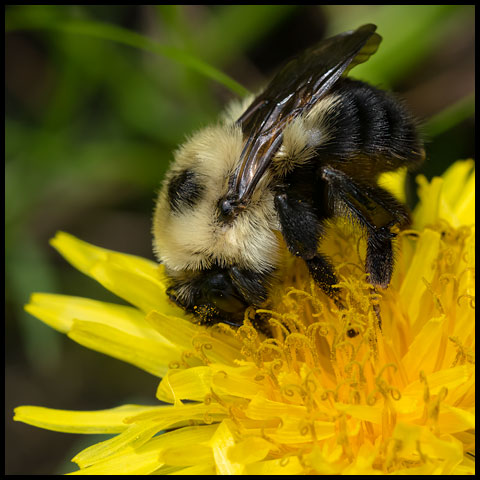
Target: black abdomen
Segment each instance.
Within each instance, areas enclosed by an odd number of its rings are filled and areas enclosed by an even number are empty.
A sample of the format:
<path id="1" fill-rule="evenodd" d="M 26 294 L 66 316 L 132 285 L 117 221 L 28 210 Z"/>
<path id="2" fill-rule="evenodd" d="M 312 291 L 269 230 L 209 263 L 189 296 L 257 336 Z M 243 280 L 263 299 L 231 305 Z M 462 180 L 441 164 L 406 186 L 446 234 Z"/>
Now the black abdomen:
<path id="1" fill-rule="evenodd" d="M 394 170 L 402 166 L 413 167 L 421 163 L 424 157 L 423 145 L 418 135 L 415 120 L 400 101 L 391 94 L 371 86 L 363 82 L 346 78 L 339 80 L 330 93 L 339 97 L 338 101 L 322 120 L 328 133 L 328 142 L 318 150 L 321 158 L 325 158 L 329 163 L 334 162 L 343 170 L 362 176 L 376 175 L 384 171 Z"/>

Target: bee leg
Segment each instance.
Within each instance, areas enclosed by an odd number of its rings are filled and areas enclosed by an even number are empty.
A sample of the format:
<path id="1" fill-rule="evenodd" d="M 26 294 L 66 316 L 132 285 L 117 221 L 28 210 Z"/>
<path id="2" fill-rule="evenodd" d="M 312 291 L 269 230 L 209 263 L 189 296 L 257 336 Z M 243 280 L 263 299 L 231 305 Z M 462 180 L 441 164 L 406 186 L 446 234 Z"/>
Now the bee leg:
<path id="1" fill-rule="evenodd" d="M 408 225 L 410 219 L 407 209 L 389 193 L 380 187 L 365 183 L 360 183 L 341 171 L 332 167 L 326 166 L 321 168 L 321 177 L 328 182 L 329 201 L 333 206 L 334 211 L 340 211 L 345 212 L 359 222 L 367 231 L 367 251 L 365 265 L 366 272 L 369 273 L 369 281 L 372 285 L 386 288 L 390 281 L 393 269 L 394 259 L 392 245 L 392 239 L 397 235 L 390 230 L 395 225 L 402 227 Z"/>
<path id="2" fill-rule="evenodd" d="M 365 266 L 366 272 L 370 274 L 369 281 L 373 286 L 377 285 L 383 288 L 387 287 L 390 281 L 393 270 L 394 262 L 392 243 L 391 239 L 397 235 L 390 232 L 390 227 L 382 227 L 370 232 L 367 239 L 367 250 L 365 262 Z"/>
<path id="3" fill-rule="evenodd" d="M 333 286 L 338 282 L 331 264 L 322 254 L 317 253 L 312 259 L 304 259 L 312 277 L 317 284 L 326 294 L 335 299 L 338 293 L 338 288 Z M 338 305 L 344 306 L 340 304 Z"/>
<path id="4" fill-rule="evenodd" d="M 320 237 L 324 231 L 322 221 L 312 205 L 303 199 L 293 196 L 289 196 L 285 191 L 275 196 L 275 205 L 279 218 L 282 230 L 282 234 L 289 250 L 292 254 L 303 259 L 309 269 L 311 276 L 315 281 L 329 296 L 334 297 L 338 290 L 334 286 L 337 282 L 333 268 L 328 259 L 318 252 L 318 242 Z"/>

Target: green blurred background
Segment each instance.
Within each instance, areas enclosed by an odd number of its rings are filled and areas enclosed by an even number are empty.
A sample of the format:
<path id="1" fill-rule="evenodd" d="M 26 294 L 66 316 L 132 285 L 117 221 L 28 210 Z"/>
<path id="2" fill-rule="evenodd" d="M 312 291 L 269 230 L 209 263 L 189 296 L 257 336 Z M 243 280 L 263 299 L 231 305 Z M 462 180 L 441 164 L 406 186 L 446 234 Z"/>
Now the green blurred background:
<path id="1" fill-rule="evenodd" d="M 152 258 L 150 226 L 155 194 L 176 146 L 190 133 L 214 120 L 226 102 L 250 90 L 255 91 L 284 60 L 324 37 L 373 22 L 384 39 L 379 51 L 369 62 L 354 69 L 352 76 L 400 93 L 423 123 L 427 142 L 427 161 L 421 171 L 429 177 L 442 173 L 455 159 L 474 157 L 474 6 L 233 6 L 10 6 L 6 8 L 6 107 L 5 126 L 6 150 L 6 474 L 48 474 L 75 470 L 67 459 L 99 438 L 45 431 L 11 421 L 14 406 L 30 404 L 66 409 L 103 409 L 126 403 L 153 404 L 157 379 L 139 370 L 79 346 L 22 311 L 32 291 L 54 292 L 122 302 L 67 264 L 47 243 L 57 230 L 64 230 L 99 246 Z"/>

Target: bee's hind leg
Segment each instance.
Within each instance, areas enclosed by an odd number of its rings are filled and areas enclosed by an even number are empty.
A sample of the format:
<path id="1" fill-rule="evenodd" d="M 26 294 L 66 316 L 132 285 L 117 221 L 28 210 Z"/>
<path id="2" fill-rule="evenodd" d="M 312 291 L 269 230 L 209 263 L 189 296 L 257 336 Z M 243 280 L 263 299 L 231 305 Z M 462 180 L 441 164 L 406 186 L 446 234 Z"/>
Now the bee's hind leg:
<path id="1" fill-rule="evenodd" d="M 394 264 L 394 258 L 392 244 L 392 239 L 397 235 L 390 229 L 395 225 L 403 227 L 409 223 L 410 219 L 407 209 L 401 204 L 387 191 L 375 185 L 364 182 L 360 183 L 341 171 L 325 165 L 321 170 L 322 177 L 329 185 L 328 191 L 330 203 L 335 205 L 335 210 L 340 210 L 357 221 L 367 231 L 367 250 L 365 264 L 365 269 L 369 276 L 369 284 L 386 288 L 390 282 Z"/>

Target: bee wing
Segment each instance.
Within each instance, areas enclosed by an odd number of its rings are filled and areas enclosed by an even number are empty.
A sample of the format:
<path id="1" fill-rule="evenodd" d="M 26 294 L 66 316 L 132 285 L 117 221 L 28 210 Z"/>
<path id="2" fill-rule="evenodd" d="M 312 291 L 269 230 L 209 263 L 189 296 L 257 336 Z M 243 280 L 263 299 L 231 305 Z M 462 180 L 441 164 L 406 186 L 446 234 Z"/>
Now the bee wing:
<path id="1" fill-rule="evenodd" d="M 265 89 L 252 103 L 237 121 L 241 125 L 244 135 L 248 138 L 243 148 L 239 167 L 234 174 L 232 186 L 227 197 L 236 205 L 242 205 L 248 200 L 258 182 L 271 163 L 273 157 L 281 145 L 283 138 L 283 131 L 287 124 L 300 114 L 308 112 L 329 90 L 342 75 L 346 75 L 351 68 L 366 61 L 377 50 L 382 38 L 375 32 L 376 26 L 368 23 L 354 31 L 348 31 L 322 41 L 288 63 L 281 69 Z"/>

